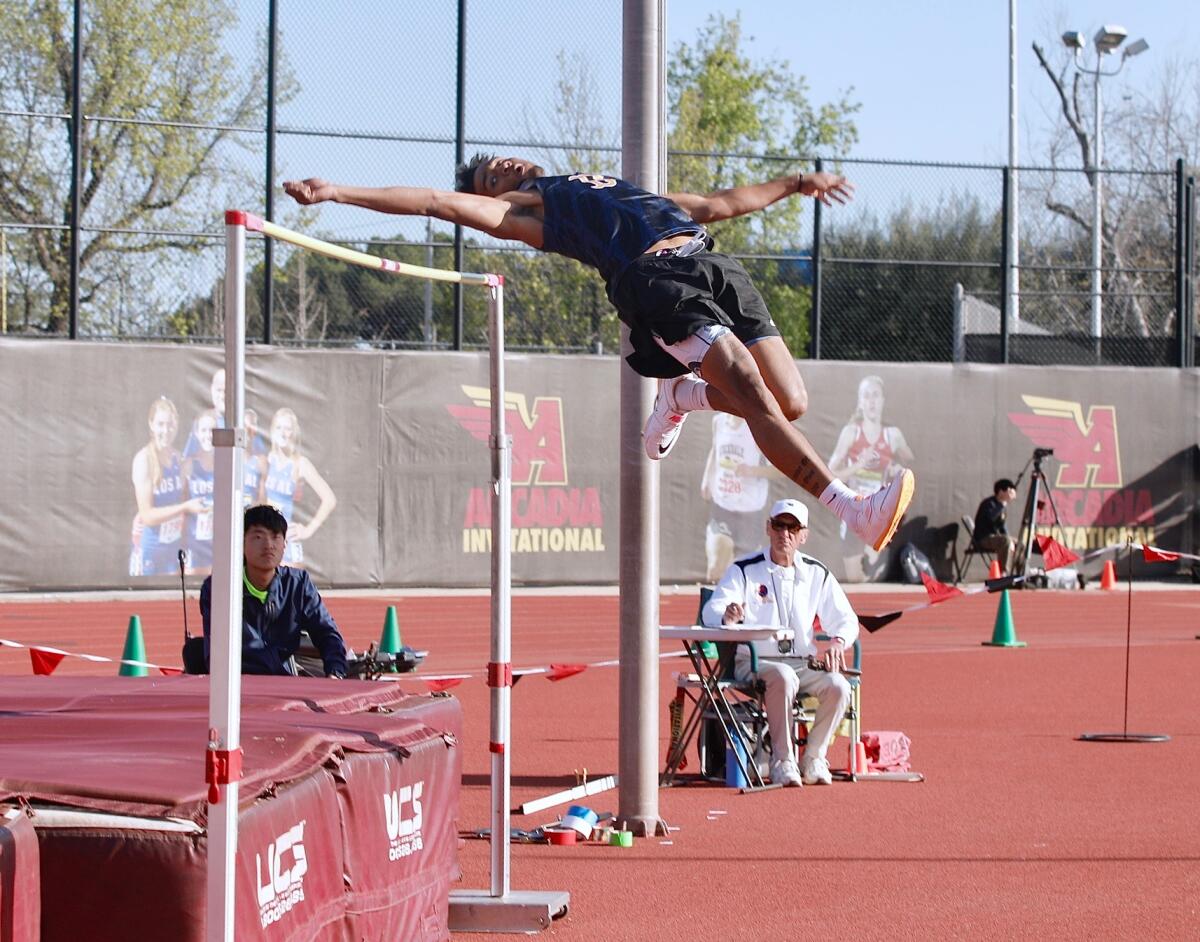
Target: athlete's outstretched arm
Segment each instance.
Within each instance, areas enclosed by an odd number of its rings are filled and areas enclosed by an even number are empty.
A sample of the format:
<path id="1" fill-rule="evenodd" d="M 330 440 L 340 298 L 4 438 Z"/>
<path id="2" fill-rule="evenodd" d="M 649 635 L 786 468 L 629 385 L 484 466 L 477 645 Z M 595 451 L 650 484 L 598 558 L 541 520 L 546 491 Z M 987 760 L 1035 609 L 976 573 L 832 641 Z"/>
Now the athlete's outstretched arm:
<path id="1" fill-rule="evenodd" d="M 427 188 L 393 187 L 358 187 L 333 184 L 318 178 L 310 178 L 300 181 L 286 181 L 283 185 L 284 191 L 303 206 L 329 201 L 349 204 L 388 214 L 430 216 L 484 232 L 497 238 L 518 240 L 541 249 L 543 236 L 542 223 L 519 198 L 513 200 Z"/>
<path id="2" fill-rule="evenodd" d="M 835 202 L 843 204 L 853 197 L 854 186 L 841 175 L 825 172 L 801 174 L 793 174 L 760 183 L 715 191 L 705 195 L 686 193 L 673 193 L 667 195 L 698 222 L 707 223 L 735 217 L 760 210 L 779 200 L 797 194 L 815 197 L 827 206 Z"/>

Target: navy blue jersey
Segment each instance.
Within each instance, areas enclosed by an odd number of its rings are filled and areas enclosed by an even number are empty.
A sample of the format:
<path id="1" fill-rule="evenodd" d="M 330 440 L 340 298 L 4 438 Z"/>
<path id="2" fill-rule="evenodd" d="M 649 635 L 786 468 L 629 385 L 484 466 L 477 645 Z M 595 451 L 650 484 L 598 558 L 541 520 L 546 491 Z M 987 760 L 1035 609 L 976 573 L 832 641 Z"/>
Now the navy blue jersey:
<path id="1" fill-rule="evenodd" d="M 536 189 L 542 195 L 544 214 L 543 250 L 572 258 L 597 269 L 607 282 L 611 282 L 651 246 L 662 239 L 686 233 L 697 233 L 704 229 L 674 202 L 614 177 L 577 173 L 569 176 L 540 177 L 524 182 L 521 189 Z"/>

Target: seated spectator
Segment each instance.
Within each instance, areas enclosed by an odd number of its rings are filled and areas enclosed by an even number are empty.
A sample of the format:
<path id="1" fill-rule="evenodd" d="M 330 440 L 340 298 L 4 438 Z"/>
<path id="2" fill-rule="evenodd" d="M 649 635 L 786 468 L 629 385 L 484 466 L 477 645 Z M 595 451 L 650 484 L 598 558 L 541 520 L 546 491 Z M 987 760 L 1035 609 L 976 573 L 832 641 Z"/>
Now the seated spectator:
<path id="1" fill-rule="evenodd" d="M 1016 486 L 1010 479 L 1003 478 L 995 481 L 993 496 L 986 498 L 980 503 L 975 516 L 973 540 L 976 548 L 995 553 L 1003 574 L 1008 574 L 1010 565 L 1015 560 L 1016 539 L 1008 534 L 1006 527 L 1006 506 L 1016 497 Z"/>
<path id="2" fill-rule="evenodd" d="M 786 499 L 775 502 L 766 521 L 767 547 L 735 560 L 723 575 L 704 609 L 705 624 L 779 626 L 794 629 L 794 642 L 753 642 L 758 660 L 757 676 L 751 670 L 751 656 L 747 645 L 738 645 L 735 663 L 735 676 L 740 682 L 758 678 L 765 684 L 765 703 L 773 754 L 770 772 L 772 783 L 794 786 L 832 783 L 826 755 L 832 735 L 851 701 L 851 687 L 841 671 L 845 666 L 845 651 L 856 642 L 859 622 L 838 582 L 822 562 L 798 551 L 808 537 L 808 509 L 800 500 Z M 793 703 L 800 692 L 818 698 L 819 706 L 798 768 L 793 735 L 794 720 Z M 814 618 L 820 616 L 821 630 L 832 639 L 821 652 L 814 639 Z M 808 662 L 815 655 L 824 669 L 814 669 Z"/>
<path id="3" fill-rule="evenodd" d="M 306 571 L 280 565 L 286 544 L 287 522 L 279 511 L 267 504 L 247 508 L 244 515 L 244 557 L 242 615 L 242 670 L 244 674 L 291 675 L 295 672 L 291 661 L 301 644 L 301 633 L 306 632 L 320 654 L 325 676 L 340 679 L 345 677 L 347 669 L 346 647 L 335 623 Z M 208 661 L 211 623 L 211 575 L 202 583 L 200 600 L 205 646 L 205 660 Z"/>

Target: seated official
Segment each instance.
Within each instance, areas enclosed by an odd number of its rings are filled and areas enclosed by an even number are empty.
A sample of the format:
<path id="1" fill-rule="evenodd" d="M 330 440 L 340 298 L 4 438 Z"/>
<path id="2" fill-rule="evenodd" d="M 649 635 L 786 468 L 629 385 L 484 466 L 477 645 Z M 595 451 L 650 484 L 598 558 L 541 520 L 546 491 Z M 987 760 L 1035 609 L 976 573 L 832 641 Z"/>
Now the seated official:
<path id="1" fill-rule="evenodd" d="M 765 684 L 765 704 L 773 754 L 770 772 L 772 783 L 794 786 L 832 783 L 826 754 L 832 734 L 848 708 L 852 689 L 840 671 L 845 667 L 845 651 L 853 646 L 858 634 L 858 620 L 837 580 L 819 560 L 798 551 L 808 537 L 808 509 L 801 501 L 786 498 L 773 504 L 766 525 L 768 546 L 734 561 L 719 582 L 703 611 L 705 624 L 775 626 L 794 629 L 794 642 L 752 641 L 758 660 L 757 676 L 751 672 L 751 656 L 746 644 L 737 645 L 735 676 L 739 682 L 758 678 Z M 801 692 L 819 699 L 815 719 L 798 768 L 793 740 L 795 697 Z M 818 651 L 813 628 L 815 616 L 820 617 L 821 631 L 832 639 L 823 651 Z M 827 670 L 815 670 L 808 665 L 808 656 L 818 656 Z"/>
<path id="2" fill-rule="evenodd" d="M 977 548 L 996 553 L 1002 573 L 1007 575 L 1010 571 L 1010 564 L 1015 560 L 1016 539 L 1008 534 L 1006 527 L 1006 506 L 1016 497 L 1016 486 L 1010 479 L 1002 478 L 994 483 L 993 496 L 984 499 L 978 507 L 974 524 L 974 543 Z"/>
<path id="3" fill-rule="evenodd" d="M 337 627 L 309 576 L 304 570 L 280 565 L 286 543 L 287 521 L 273 506 L 259 505 L 248 508 L 244 515 L 244 555 L 242 617 L 242 673 L 247 674 L 272 675 L 293 675 L 290 660 L 301 645 L 301 631 L 306 632 L 319 652 L 326 677 L 344 678 L 347 670 L 346 647 Z M 204 580 L 200 594 L 200 605 L 203 622 L 205 658 L 208 662 L 211 621 L 211 576 Z"/>

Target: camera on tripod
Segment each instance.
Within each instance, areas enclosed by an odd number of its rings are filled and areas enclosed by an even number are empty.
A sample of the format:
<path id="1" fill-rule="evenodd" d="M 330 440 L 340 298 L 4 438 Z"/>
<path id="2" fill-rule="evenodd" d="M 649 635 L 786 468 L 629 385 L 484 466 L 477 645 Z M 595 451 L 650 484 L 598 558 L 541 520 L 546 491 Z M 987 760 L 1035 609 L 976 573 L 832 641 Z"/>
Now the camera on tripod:
<path id="1" fill-rule="evenodd" d="M 1051 448 L 1035 448 L 1033 455 L 1034 460 L 1040 460 L 1049 456 L 1053 456 L 1055 450 Z"/>

